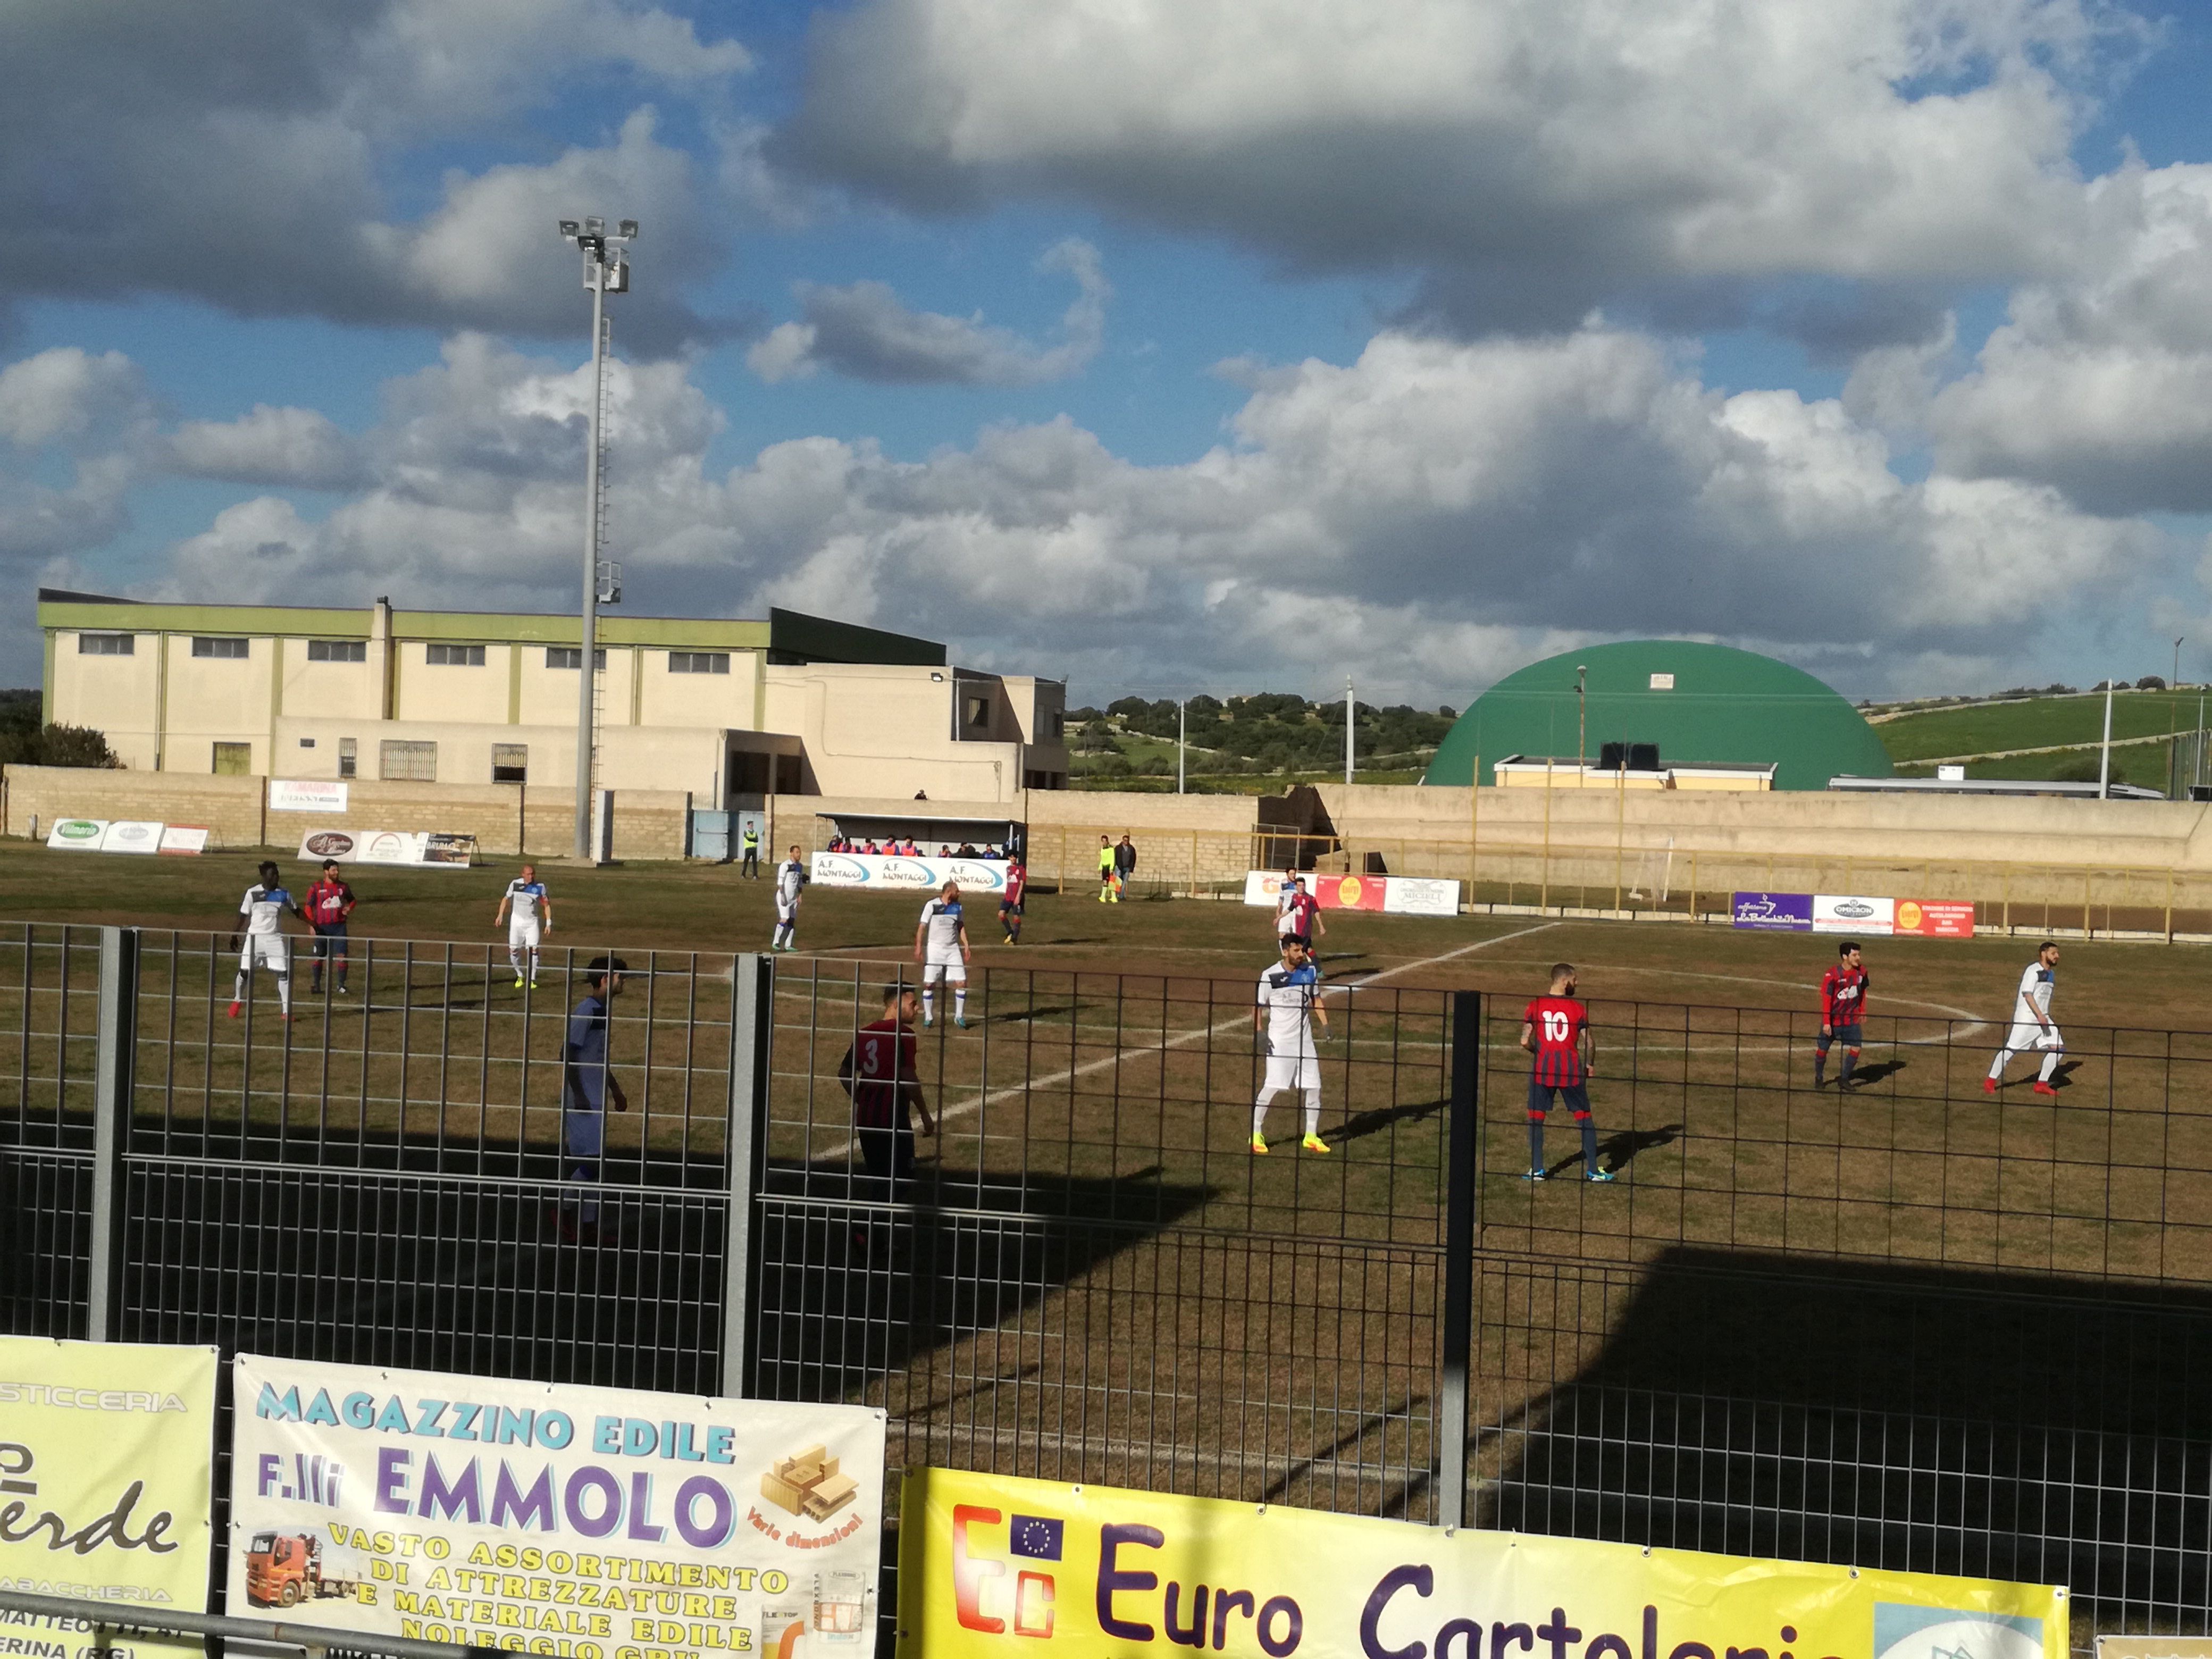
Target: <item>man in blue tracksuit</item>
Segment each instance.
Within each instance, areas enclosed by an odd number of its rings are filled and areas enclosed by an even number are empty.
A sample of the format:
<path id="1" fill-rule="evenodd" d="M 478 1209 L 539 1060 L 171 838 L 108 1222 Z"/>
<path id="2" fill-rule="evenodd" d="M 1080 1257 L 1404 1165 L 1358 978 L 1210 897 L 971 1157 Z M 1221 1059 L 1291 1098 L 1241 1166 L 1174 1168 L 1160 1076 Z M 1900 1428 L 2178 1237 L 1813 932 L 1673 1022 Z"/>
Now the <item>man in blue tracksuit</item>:
<path id="1" fill-rule="evenodd" d="M 564 1180 L 596 1185 L 600 1181 L 605 1107 L 611 1103 L 617 1110 L 628 1111 L 629 1102 L 611 1068 L 609 1053 L 609 1006 L 621 991 L 627 964 L 622 958 L 602 956 L 592 960 L 586 970 L 587 994 L 573 1009 L 567 1023 L 562 1068 L 562 1132 Z M 599 1233 L 598 1204 L 594 1197 L 582 1197 L 573 1206 L 562 1204 L 559 1218 L 562 1235 L 572 1241 L 596 1242 Z"/>

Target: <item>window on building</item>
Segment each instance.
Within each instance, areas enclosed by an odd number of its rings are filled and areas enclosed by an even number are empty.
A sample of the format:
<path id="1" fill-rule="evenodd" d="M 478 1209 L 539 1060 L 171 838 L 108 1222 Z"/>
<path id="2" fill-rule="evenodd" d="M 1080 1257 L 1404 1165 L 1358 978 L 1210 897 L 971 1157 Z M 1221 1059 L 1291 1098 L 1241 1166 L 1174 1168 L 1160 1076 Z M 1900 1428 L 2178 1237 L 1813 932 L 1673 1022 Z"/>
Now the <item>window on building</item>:
<path id="1" fill-rule="evenodd" d="M 358 752 L 357 740 L 351 738 L 339 738 L 338 755 L 338 775 L 342 778 L 355 778 L 357 775 Z"/>
<path id="2" fill-rule="evenodd" d="M 250 743 L 234 742 L 217 742 L 213 744 L 213 758 L 212 771 L 216 775 L 251 775 L 252 746 Z"/>
<path id="3" fill-rule="evenodd" d="M 1066 716 L 1063 709 L 1054 709 L 1050 712 L 1048 725 L 1051 738 L 1055 741 L 1063 740 L 1065 737 Z"/>
<path id="4" fill-rule="evenodd" d="M 435 782 L 437 746 L 434 742 L 398 740 L 380 741 L 380 776 L 383 780 Z"/>
<path id="5" fill-rule="evenodd" d="M 991 699 L 988 696 L 969 696 L 964 701 L 964 724 L 969 730 L 988 729 L 991 717 Z"/>
<path id="6" fill-rule="evenodd" d="M 727 674 L 730 671 L 730 654 L 726 652 L 672 652 L 669 653 L 669 671 L 672 673 L 701 674 Z"/>
<path id="7" fill-rule="evenodd" d="M 485 664 L 485 647 L 482 645 L 433 644 L 427 646 L 426 659 L 428 665 L 459 665 L 480 666 Z"/>
<path id="8" fill-rule="evenodd" d="M 84 633 L 78 635 L 80 654 L 118 656 L 134 655 L 135 635 L 128 634 L 101 634 Z"/>
<path id="9" fill-rule="evenodd" d="M 492 745 L 491 774 L 493 782 L 521 784 L 526 781 L 527 744 L 495 744 Z"/>
<path id="10" fill-rule="evenodd" d="M 191 655 L 195 658 L 232 659 L 246 659 L 249 655 L 249 641 L 243 638 L 195 636 L 191 643 Z"/>
<path id="11" fill-rule="evenodd" d="M 548 669 L 575 671 L 580 668 L 581 647 L 549 647 L 545 653 L 545 665 Z M 606 653 L 604 647 L 595 647 L 593 659 L 595 672 L 603 672 L 606 666 Z"/>
<path id="12" fill-rule="evenodd" d="M 310 640 L 307 643 L 307 659 L 312 662 L 365 663 L 366 659 L 366 641 Z"/>
<path id="13" fill-rule="evenodd" d="M 298 746 L 304 750 L 310 750 L 317 747 L 317 738 L 302 738 L 298 740 Z"/>

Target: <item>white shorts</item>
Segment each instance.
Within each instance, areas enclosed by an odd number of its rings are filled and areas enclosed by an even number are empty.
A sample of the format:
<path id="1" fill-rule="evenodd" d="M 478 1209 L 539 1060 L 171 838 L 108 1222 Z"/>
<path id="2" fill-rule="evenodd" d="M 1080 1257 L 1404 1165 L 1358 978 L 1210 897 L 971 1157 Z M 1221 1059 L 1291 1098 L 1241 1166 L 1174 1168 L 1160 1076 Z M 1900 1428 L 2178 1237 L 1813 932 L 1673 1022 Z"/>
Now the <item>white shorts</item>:
<path id="1" fill-rule="evenodd" d="M 968 976 L 965 963 L 954 961 L 949 963 L 932 962 L 926 964 L 923 969 L 923 983 L 930 986 L 945 980 L 955 985 L 965 985 Z"/>
<path id="2" fill-rule="evenodd" d="M 2053 1024 L 2046 1028 L 2031 1023 L 2014 1024 L 2008 1031 L 2004 1046 L 2014 1052 L 2060 1050 L 2064 1047 L 2058 1028 Z"/>
<path id="3" fill-rule="evenodd" d="M 269 968 L 272 972 L 282 973 L 289 971 L 289 941 L 286 936 L 279 934 L 248 934 L 245 939 L 240 963 L 241 971 L 249 971 L 257 964 Z"/>
<path id="4" fill-rule="evenodd" d="M 1300 1090 L 1318 1091 L 1322 1081 L 1318 1054 L 1310 1048 L 1303 1052 L 1268 1055 L 1262 1092 L 1268 1095 L 1285 1091 Z"/>
<path id="5" fill-rule="evenodd" d="M 511 949 L 525 949 L 536 950 L 539 947 L 543 934 L 543 921 L 538 917 L 510 916 L 508 943 Z"/>
<path id="6" fill-rule="evenodd" d="M 794 898 L 788 901 L 780 898 L 776 902 L 776 915 L 780 926 L 794 924 L 798 915 L 799 901 Z"/>

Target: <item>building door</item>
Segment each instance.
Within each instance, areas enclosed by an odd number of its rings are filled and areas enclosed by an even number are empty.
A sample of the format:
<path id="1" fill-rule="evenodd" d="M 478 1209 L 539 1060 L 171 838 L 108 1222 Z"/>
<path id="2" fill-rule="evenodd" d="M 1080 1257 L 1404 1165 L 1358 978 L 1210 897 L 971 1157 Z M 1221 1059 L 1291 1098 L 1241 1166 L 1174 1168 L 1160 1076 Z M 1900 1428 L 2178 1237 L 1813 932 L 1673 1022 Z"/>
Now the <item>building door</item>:
<path id="1" fill-rule="evenodd" d="M 251 775 L 252 746 L 250 743 L 234 743 L 217 742 L 213 744 L 213 773 L 217 775 L 243 776 Z"/>

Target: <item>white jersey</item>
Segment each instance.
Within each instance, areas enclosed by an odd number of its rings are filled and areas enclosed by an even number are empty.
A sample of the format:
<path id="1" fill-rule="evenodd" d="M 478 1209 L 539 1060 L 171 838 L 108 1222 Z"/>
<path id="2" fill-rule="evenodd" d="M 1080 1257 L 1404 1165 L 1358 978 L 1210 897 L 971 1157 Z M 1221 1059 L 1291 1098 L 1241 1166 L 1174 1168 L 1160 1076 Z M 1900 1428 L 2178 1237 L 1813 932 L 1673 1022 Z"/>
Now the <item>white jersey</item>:
<path id="1" fill-rule="evenodd" d="M 959 941 L 964 924 L 963 908 L 959 901 L 934 897 L 925 902 L 921 917 L 925 945 L 925 963 L 951 965 L 963 962 Z"/>
<path id="2" fill-rule="evenodd" d="M 2024 970 L 2020 982 L 2014 1019 L 2015 1026 L 2038 1027 L 2050 1018 L 2050 1010 L 2055 988 L 2055 969 L 2045 966 L 2039 961 L 2032 963 Z"/>
<path id="3" fill-rule="evenodd" d="M 248 936 L 278 935 L 283 914 L 295 903 L 289 892 L 280 886 L 272 888 L 257 885 L 246 890 L 240 907 L 240 913 L 247 918 L 245 932 Z"/>
<path id="4" fill-rule="evenodd" d="M 787 860 L 777 864 L 775 874 L 775 896 L 780 905 L 789 906 L 798 903 L 802 889 L 808 880 L 808 871 L 798 860 Z"/>
<path id="5" fill-rule="evenodd" d="M 525 882 L 519 877 L 509 883 L 507 891 L 513 921 L 518 923 L 536 921 L 548 896 L 546 888 L 542 882 Z"/>
<path id="6" fill-rule="evenodd" d="M 1258 981 L 1256 1006 L 1268 1011 L 1267 1036 L 1270 1054 L 1275 1056 L 1315 1054 L 1311 1015 L 1321 988 L 1318 971 L 1310 963 L 1291 969 L 1279 963 L 1262 972 Z"/>

